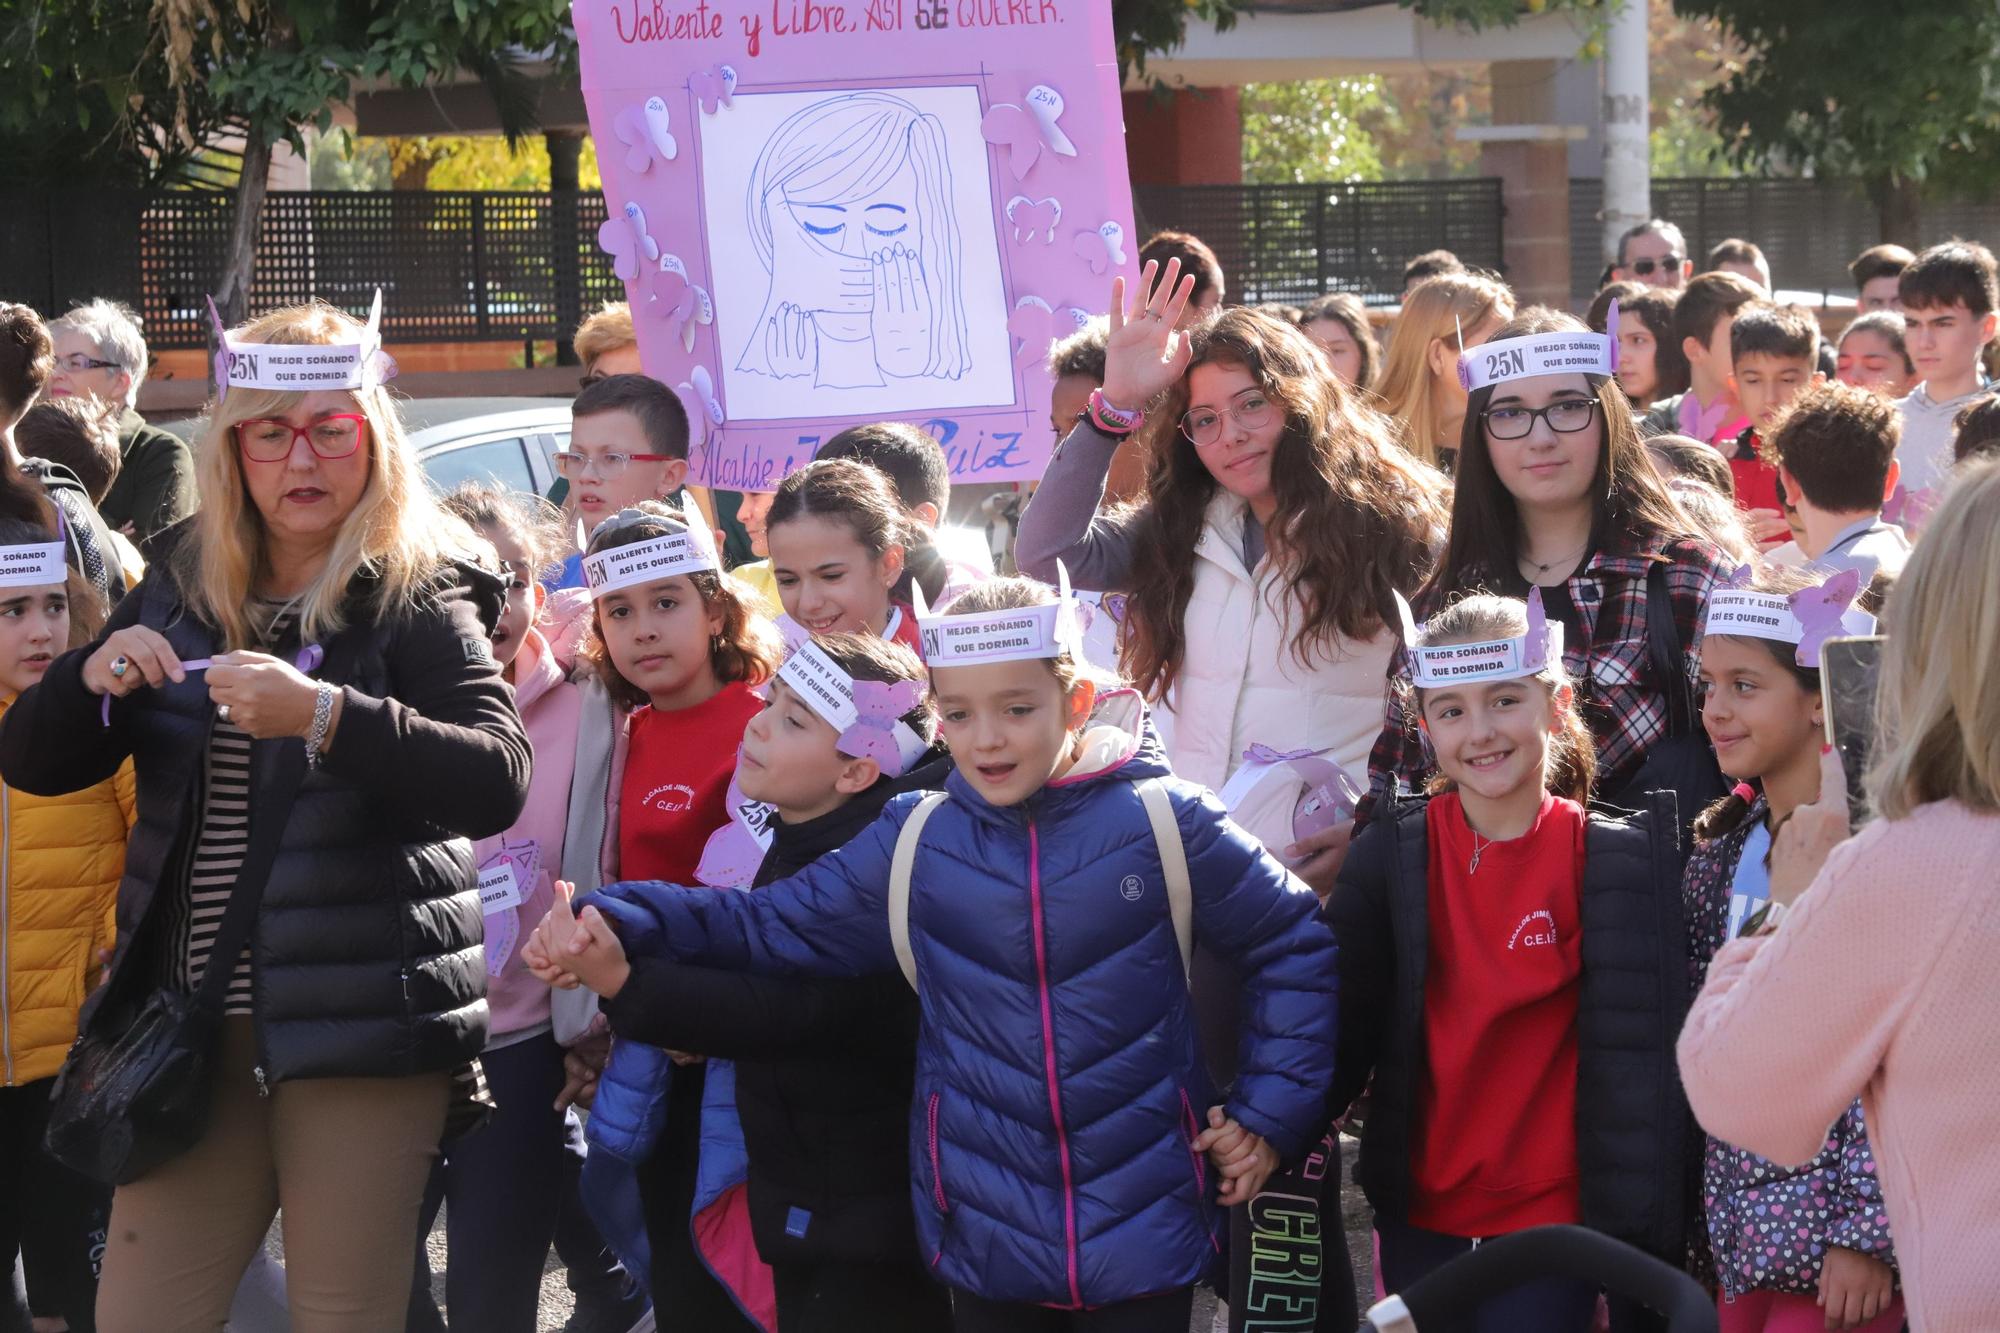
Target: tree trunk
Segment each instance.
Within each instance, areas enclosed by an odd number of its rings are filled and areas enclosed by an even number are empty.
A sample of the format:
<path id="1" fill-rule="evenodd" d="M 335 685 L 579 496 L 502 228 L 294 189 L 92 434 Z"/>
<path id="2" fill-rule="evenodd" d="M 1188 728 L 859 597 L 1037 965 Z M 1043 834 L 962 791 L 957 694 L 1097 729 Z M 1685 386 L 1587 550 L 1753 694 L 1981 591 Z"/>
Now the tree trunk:
<path id="1" fill-rule="evenodd" d="M 1872 183 L 1871 193 L 1877 205 L 1881 242 L 1905 245 L 1914 250 L 1922 247 L 1922 195 L 1919 183 L 1906 179 L 1883 179 Z"/>
<path id="2" fill-rule="evenodd" d="M 270 145 L 251 145 L 246 143 L 241 174 L 236 189 L 230 237 L 216 302 L 226 323 L 232 326 L 247 317 L 250 287 L 255 265 L 261 216 L 267 191 L 271 161 Z"/>
<path id="3" fill-rule="evenodd" d="M 580 364 L 573 347 L 573 335 L 582 318 L 581 246 L 578 219 L 582 131 L 552 129 L 544 133 L 551 169 L 551 231 L 553 248 L 556 331 L 556 365 L 569 366 Z"/>

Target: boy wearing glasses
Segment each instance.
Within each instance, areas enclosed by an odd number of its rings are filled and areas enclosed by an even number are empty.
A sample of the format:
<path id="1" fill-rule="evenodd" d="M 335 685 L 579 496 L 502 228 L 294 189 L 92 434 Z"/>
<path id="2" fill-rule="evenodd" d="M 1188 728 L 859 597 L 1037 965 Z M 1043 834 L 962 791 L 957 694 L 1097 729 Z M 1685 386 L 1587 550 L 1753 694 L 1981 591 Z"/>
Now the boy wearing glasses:
<path id="1" fill-rule="evenodd" d="M 569 503 L 583 530 L 585 542 L 603 520 L 644 500 L 667 500 L 682 488 L 688 471 L 689 422 L 676 392 L 658 381 L 639 374 L 616 374 L 587 385 L 574 401 L 570 445 L 553 456 L 559 473 L 569 484 Z M 584 587 L 581 551 L 569 555 L 553 587 L 557 589 Z"/>
<path id="2" fill-rule="evenodd" d="M 1641 421 L 1641 435 L 1681 434 L 1723 448 L 1750 424 L 1738 400 L 1732 378 L 1730 330 L 1738 311 L 1764 295 L 1751 282 L 1732 272 L 1706 273 L 1689 281 L 1675 304 L 1672 333 L 1679 339 L 1690 369 L 1689 392 L 1657 402 Z"/>
<path id="3" fill-rule="evenodd" d="M 1684 238 L 1679 228 L 1670 222 L 1656 218 L 1629 230 L 1620 238 L 1619 257 L 1612 273 L 1613 279 L 1638 281 L 1654 287 L 1677 289 L 1683 286 L 1693 270 Z"/>

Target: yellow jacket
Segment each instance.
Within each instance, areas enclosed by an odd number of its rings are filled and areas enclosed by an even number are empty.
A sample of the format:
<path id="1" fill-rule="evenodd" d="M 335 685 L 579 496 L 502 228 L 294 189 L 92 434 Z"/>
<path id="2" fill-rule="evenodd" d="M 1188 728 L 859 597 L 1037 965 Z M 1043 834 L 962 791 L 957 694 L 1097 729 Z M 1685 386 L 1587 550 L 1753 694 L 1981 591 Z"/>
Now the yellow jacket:
<path id="1" fill-rule="evenodd" d="M 0 1085 L 15 1086 L 54 1076 L 76 1034 L 78 1010 L 99 970 L 98 953 L 115 945 L 117 898 L 135 806 L 134 771 L 129 760 L 112 779 L 60 797 L 37 797 L 0 784 Z M 0 701 L 0 717 L 12 701 Z"/>

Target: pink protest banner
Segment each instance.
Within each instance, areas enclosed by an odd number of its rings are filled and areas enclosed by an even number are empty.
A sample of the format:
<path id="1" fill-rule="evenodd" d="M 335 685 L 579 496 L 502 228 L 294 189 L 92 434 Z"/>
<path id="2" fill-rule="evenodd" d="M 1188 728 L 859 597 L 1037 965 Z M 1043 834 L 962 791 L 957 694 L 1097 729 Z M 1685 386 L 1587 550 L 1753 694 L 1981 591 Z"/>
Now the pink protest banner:
<path id="1" fill-rule="evenodd" d="M 944 445 L 956 482 L 1016 482 L 1040 477 L 1053 444 L 1046 349 L 1106 304 L 1112 274 L 1137 272 L 1110 4 L 1097 0 L 574 0 L 583 85 L 610 216 L 598 237 L 630 294 L 645 372 L 678 389 L 693 425 L 692 482 L 735 489 L 770 490 L 837 430 L 873 420 L 904 420 L 928 430 Z"/>

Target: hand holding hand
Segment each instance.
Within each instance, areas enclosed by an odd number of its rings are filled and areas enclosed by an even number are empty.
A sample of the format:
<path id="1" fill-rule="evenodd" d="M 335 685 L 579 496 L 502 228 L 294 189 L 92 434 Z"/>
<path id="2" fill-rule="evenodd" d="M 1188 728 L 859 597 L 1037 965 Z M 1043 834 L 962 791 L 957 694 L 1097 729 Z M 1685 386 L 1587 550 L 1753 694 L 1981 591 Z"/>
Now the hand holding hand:
<path id="1" fill-rule="evenodd" d="M 1279 1165 L 1277 1153 L 1263 1138 L 1246 1130 L 1219 1106 L 1208 1109 L 1209 1128 L 1195 1139 L 1196 1151 L 1205 1151 L 1223 1179 L 1218 1194 L 1218 1200 L 1224 1207 L 1246 1203 L 1260 1192 Z"/>
<path id="2" fill-rule="evenodd" d="M 1122 274 L 1113 280 L 1102 395 L 1111 406 L 1128 411 L 1144 408 L 1185 373 L 1191 356 L 1191 343 L 1176 326 L 1193 292 L 1194 276 L 1181 276 L 1178 259 L 1170 259 L 1162 275 L 1155 260 L 1147 263 L 1141 273 L 1138 290 L 1128 310 L 1125 304 L 1125 281 Z"/>
<path id="3" fill-rule="evenodd" d="M 555 1110 L 561 1112 L 573 1103 L 587 1109 L 592 1106 L 600 1075 L 608 1060 L 611 1039 L 608 1030 L 591 1033 L 564 1052 L 565 1083 L 555 1103 Z"/>
<path id="4" fill-rule="evenodd" d="M 84 663 L 81 672 L 82 682 L 93 694 L 123 697 L 142 687 L 185 681 L 186 674 L 177 655 L 166 639 L 153 630 L 135 624 L 112 633 Z"/>
<path id="5" fill-rule="evenodd" d="M 617 995 L 630 975 L 630 967 L 621 943 L 610 924 L 594 906 L 586 906 L 580 914 L 573 911 L 574 886 L 565 880 L 555 883 L 555 903 L 550 916 L 557 922 L 557 932 L 567 931 L 567 938 L 553 957 L 573 976 L 601 996 L 611 998 Z"/>
<path id="6" fill-rule="evenodd" d="M 1775 832 L 1770 863 L 1769 888 L 1772 901 L 1789 906 L 1812 884 L 1833 848 L 1850 837 L 1850 813 L 1844 767 L 1839 751 L 1828 745 L 1822 749 L 1819 798 L 1796 808 Z"/>
<path id="7" fill-rule="evenodd" d="M 319 686 L 290 663 L 263 653 L 237 651 L 216 656 L 207 671 L 206 680 L 211 700 L 220 708 L 229 708 L 229 720 L 257 739 L 308 736 L 311 728 Z"/>

